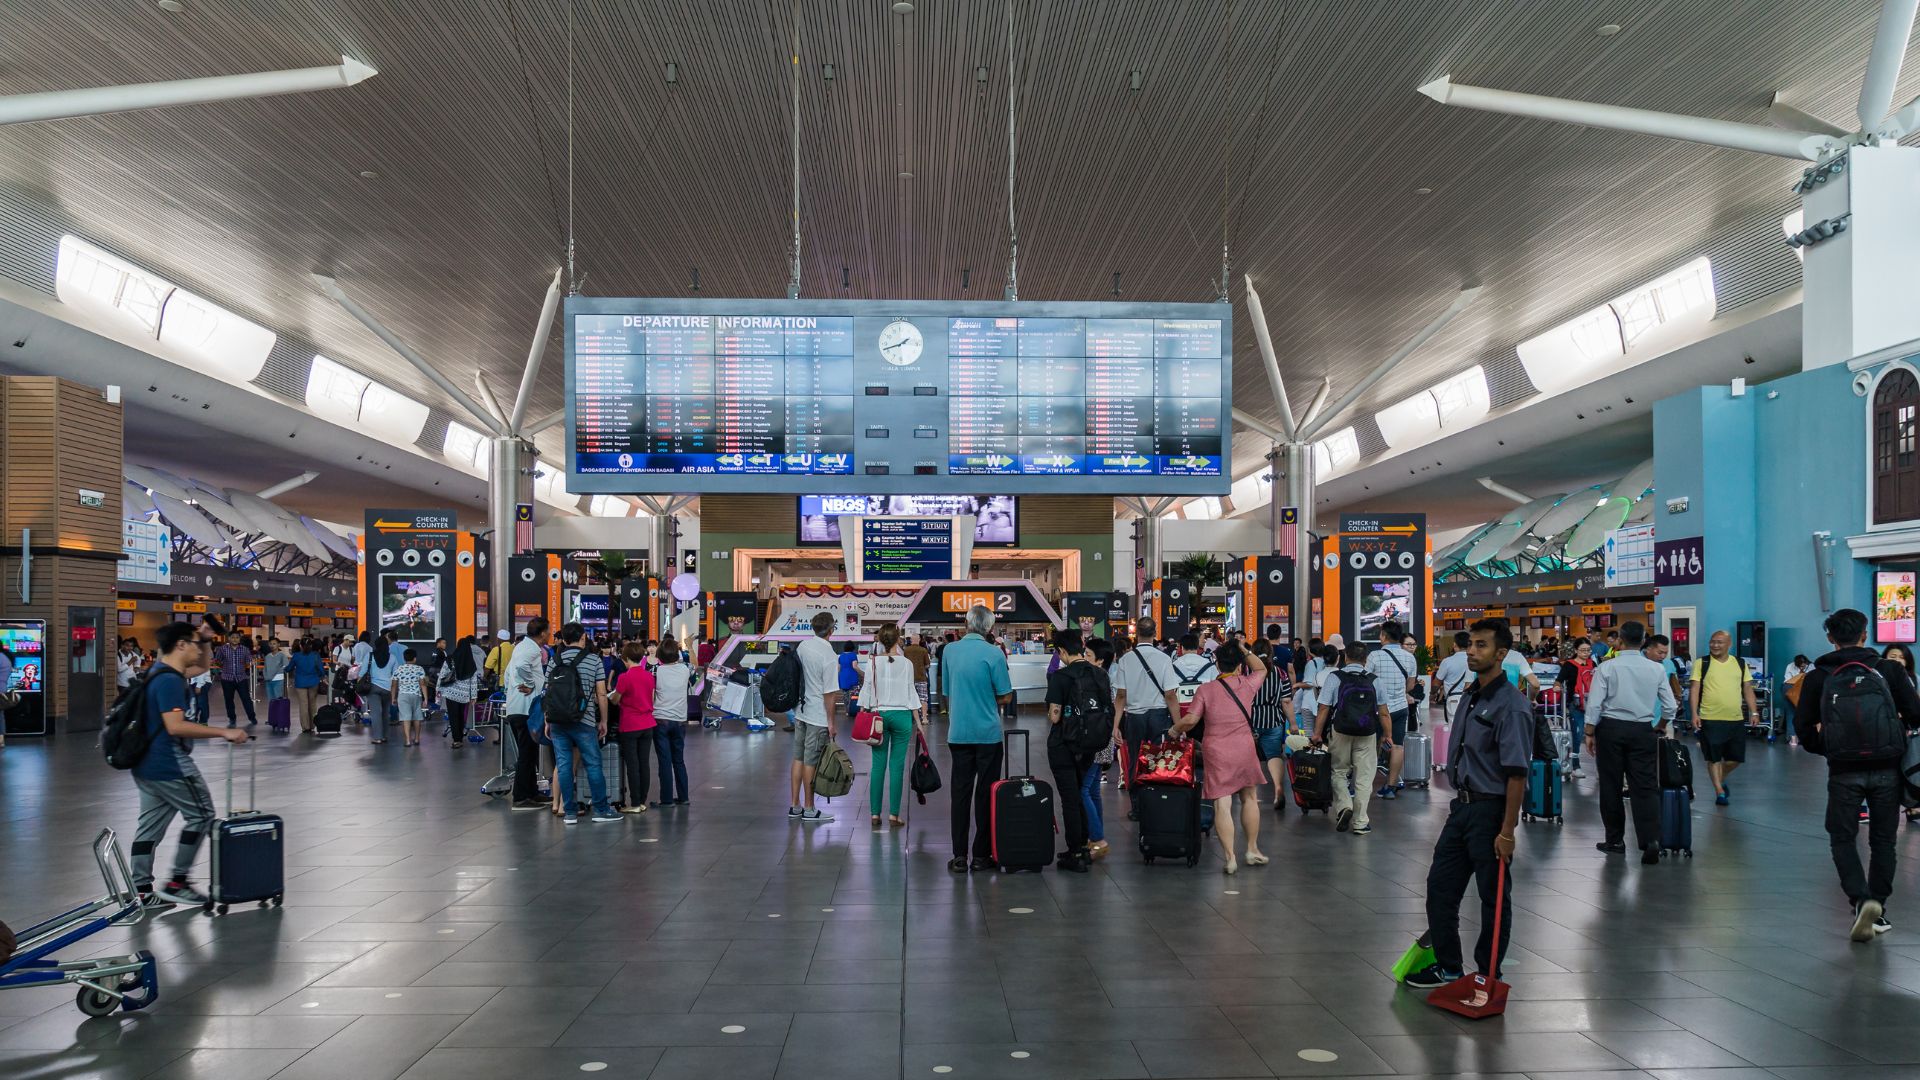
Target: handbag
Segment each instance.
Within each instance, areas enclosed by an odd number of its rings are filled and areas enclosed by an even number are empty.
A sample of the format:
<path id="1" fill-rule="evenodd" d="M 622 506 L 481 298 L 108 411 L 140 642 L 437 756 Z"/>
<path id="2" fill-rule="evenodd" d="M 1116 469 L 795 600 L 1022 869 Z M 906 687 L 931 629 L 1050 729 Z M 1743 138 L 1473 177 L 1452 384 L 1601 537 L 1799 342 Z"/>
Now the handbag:
<path id="1" fill-rule="evenodd" d="M 885 721 L 880 713 L 862 709 L 853 715 L 851 737 L 853 741 L 876 747 L 882 745 L 884 738 Z"/>
<path id="2" fill-rule="evenodd" d="M 916 734 L 916 755 L 910 770 L 909 784 L 920 804 L 925 805 L 927 795 L 939 791 L 943 785 L 939 771 L 928 750 L 924 737 Z"/>
<path id="3" fill-rule="evenodd" d="M 1133 782 L 1139 784 L 1160 784 L 1174 786 L 1194 786 L 1196 766 L 1196 745 L 1192 739 L 1178 735 L 1171 735 L 1152 743 L 1143 744 L 1137 759 Z"/>

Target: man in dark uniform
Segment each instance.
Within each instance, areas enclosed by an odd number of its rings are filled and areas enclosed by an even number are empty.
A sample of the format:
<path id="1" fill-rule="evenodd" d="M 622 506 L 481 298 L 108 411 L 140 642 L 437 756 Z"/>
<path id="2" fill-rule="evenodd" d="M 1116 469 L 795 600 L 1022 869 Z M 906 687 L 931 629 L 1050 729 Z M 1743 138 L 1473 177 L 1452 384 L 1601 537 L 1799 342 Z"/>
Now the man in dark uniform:
<path id="1" fill-rule="evenodd" d="M 1533 753 L 1534 717 L 1525 693 L 1511 684 L 1501 665 L 1514 640 L 1506 620 L 1485 618 L 1471 625 L 1467 656 L 1474 682 L 1464 695 L 1454 717 L 1449 778 L 1456 794 L 1434 851 L 1427 881 L 1426 907 L 1435 964 L 1406 977 L 1407 987 L 1436 989 L 1464 975 L 1458 911 L 1470 877 L 1477 883 L 1482 909 L 1481 928 L 1474 952 L 1479 971 L 1496 978 L 1490 959 L 1499 873 L 1507 874 L 1507 891 L 1500 917 L 1499 955 L 1505 958 L 1512 925 L 1511 862 L 1515 847 L 1515 832 Z"/>

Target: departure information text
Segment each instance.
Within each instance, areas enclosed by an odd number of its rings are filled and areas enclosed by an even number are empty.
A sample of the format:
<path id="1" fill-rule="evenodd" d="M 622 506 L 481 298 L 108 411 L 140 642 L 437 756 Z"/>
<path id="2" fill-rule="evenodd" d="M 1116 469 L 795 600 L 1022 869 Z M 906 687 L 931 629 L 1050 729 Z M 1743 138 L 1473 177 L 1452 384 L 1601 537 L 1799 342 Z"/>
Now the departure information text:
<path id="1" fill-rule="evenodd" d="M 834 477 L 837 489 L 853 493 L 973 491 L 985 477 L 1009 492 L 1062 489 L 1045 478 L 1082 477 L 1076 490 L 1200 494 L 1225 492 L 1230 475 L 1230 311 L 1225 305 L 627 300 L 569 299 L 569 421 L 574 491 L 792 491 L 782 477 Z"/>

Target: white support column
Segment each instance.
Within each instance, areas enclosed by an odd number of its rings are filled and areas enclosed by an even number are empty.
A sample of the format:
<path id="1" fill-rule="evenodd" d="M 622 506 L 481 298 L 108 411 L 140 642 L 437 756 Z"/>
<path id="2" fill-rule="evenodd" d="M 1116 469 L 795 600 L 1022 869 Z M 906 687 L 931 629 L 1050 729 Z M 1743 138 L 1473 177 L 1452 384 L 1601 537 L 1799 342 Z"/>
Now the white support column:
<path id="1" fill-rule="evenodd" d="M 1805 236 L 1812 240 L 1804 246 L 1802 330 L 1804 370 L 1835 364 L 1920 339 L 1920 303 L 1914 299 L 1914 282 L 1920 281 L 1920 148 L 1882 145 L 1854 147 L 1845 155 L 1811 169 L 1809 180 L 1802 183 Z"/>
<path id="2" fill-rule="evenodd" d="M 1315 486 L 1313 452 L 1311 444 L 1294 442 L 1284 445 L 1284 487 L 1286 504 L 1297 507 L 1294 579 L 1294 589 L 1292 618 L 1295 634 L 1304 641 L 1312 638 L 1311 595 L 1313 575 L 1317 570 L 1313 543 Z M 1279 503 L 1282 486 L 1280 473 L 1275 476 L 1274 500 Z"/>
<path id="3" fill-rule="evenodd" d="M 533 503 L 531 467 L 535 452 L 530 445 L 510 436 L 490 439 L 488 505 L 493 534 L 488 573 L 490 632 L 512 627 L 512 609 L 508 599 L 510 555 L 518 554 L 514 541 L 517 529 L 515 516 L 518 503 Z"/>

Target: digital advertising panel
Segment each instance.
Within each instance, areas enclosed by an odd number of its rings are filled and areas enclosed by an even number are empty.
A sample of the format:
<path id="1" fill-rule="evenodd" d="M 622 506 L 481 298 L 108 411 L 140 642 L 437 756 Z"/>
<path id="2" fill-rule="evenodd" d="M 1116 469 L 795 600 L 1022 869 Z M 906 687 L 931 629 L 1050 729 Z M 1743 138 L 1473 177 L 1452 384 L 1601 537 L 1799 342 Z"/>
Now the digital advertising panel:
<path id="1" fill-rule="evenodd" d="M 582 493 L 792 491 L 795 477 L 823 479 L 845 494 L 972 493 L 985 488 L 1015 494 L 1060 489 L 1059 477 L 1090 493 L 1220 495 L 1230 488 L 1231 305 L 1065 302 L 821 301 L 571 298 L 566 301 L 568 491 Z"/>
<path id="2" fill-rule="evenodd" d="M 1884 644 L 1916 642 L 1916 573 L 1911 571 L 1880 571 L 1875 573 L 1875 640 Z"/>
<path id="3" fill-rule="evenodd" d="M 940 495 L 863 496 L 859 495 L 800 495 L 798 507 L 798 543 L 802 546 L 838 546 L 841 541 L 840 518 L 852 516 L 893 516 L 958 517 L 971 516 L 975 518 L 974 546 L 1012 546 L 1018 544 L 1017 501 L 1014 496 Z"/>

